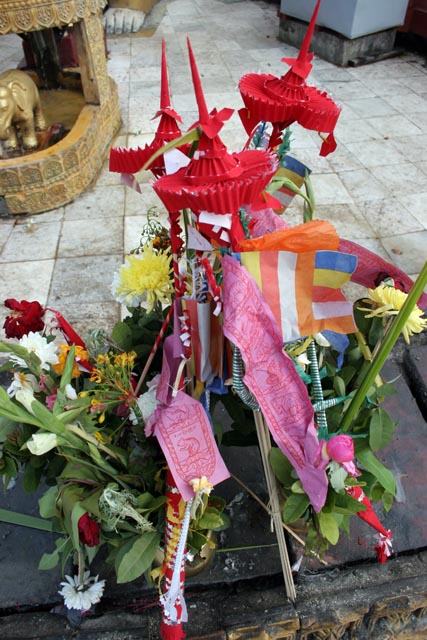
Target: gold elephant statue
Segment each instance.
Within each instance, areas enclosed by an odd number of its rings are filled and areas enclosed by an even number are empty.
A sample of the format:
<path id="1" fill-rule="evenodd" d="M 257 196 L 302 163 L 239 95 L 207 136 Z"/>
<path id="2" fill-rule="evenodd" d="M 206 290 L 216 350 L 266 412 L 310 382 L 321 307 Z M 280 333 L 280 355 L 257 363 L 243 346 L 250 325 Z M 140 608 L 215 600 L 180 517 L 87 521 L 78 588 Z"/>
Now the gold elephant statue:
<path id="1" fill-rule="evenodd" d="M 20 139 L 25 149 L 35 149 L 38 145 L 36 130 L 46 130 L 46 123 L 41 106 L 39 93 L 36 85 L 29 75 L 22 71 L 14 69 L 6 71 L 0 74 L 0 139 L 4 144 L 6 150 L 16 150 L 20 148 Z"/>

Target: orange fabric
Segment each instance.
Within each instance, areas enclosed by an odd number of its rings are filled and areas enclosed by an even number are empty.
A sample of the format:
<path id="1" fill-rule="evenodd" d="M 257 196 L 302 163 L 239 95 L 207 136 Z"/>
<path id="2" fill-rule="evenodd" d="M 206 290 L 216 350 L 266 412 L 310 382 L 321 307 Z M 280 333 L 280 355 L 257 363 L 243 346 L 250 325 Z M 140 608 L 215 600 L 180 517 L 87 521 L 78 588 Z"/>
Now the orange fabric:
<path id="1" fill-rule="evenodd" d="M 330 222 L 323 220 L 314 220 L 296 226 L 279 230 L 263 236 L 259 238 L 255 238 L 244 240 L 239 243 L 239 250 L 243 252 L 246 251 L 288 251 L 296 253 L 301 253 L 319 250 L 326 250 L 337 251 L 339 246 L 339 237 L 334 227 Z"/>

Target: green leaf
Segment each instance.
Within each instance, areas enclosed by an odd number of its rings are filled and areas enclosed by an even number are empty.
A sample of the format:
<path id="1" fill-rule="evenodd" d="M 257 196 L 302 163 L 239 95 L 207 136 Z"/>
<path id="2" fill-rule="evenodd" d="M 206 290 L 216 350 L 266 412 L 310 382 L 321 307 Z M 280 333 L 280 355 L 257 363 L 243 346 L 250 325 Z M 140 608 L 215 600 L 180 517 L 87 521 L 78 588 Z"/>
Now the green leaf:
<path id="1" fill-rule="evenodd" d="M 278 447 L 272 447 L 270 452 L 269 459 L 274 474 L 281 484 L 286 488 L 290 488 L 294 482 L 294 477 L 292 476 L 292 472 L 293 468 L 291 464 Z"/>
<path id="2" fill-rule="evenodd" d="M 71 537 L 74 544 L 74 548 L 77 549 L 79 548 L 79 539 L 78 522 L 81 517 L 86 513 L 86 511 L 80 502 L 76 502 L 72 508 L 71 517 Z"/>
<path id="3" fill-rule="evenodd" d="M 221 516 L 216 509 L 212 507 L 208 507 L 198 521 L 198 525 L 201 530 L 210 529 L 214 530 L 223 526 L 224 522 Z"/>
<path id="4" fill-rule="evenodd" d="M 25 466 L 23 477 L 23 484 L 24 490 L 28 493 L 32 493 L 37 490 L 39 485 L 43 470 L 43 467 L 36 467 L 29 463 L 28 462 Z"/>
<path id="5" fill-rule="evenodd" d="M 39 506 L 39 510 L 41 517 L 46 518 L 53 518 L 56 514 L 56 509 L 57 487 L 55 486 L 50 487 L 38 501 Z"/>
<path id="6" fill-rule="evenodd" d="M 117 322 L 112 331 L 112 340 L 120 347 L 125 351 L 129 351 L 132 347 L 132 331 L 128 325 L 123 322 Z"/>
<path id="7" fill-rule="evenodd" d="M 365 511 L 367 507 L 357 500 L 348 495 L 336 494 L 335 499 L 334 510 L 335 512 L 343 515 L 350 514 L 355 514 L 361 511 Z"/>
<path id="8" fill-rule="evenodd" d="M 305 494 L 291 494 L 287 499 L 284 506 L 283 511 L 283 519 L 285 523 L 291 523 L 300 518 L 305 512 L 309 506 L 310 502 L 308 496 Z"/>
<path id="9" fill-rule="evenodd" d="M 4 509 L 0 509 L 0 521 L 8 523 L 27 527 L 51 532 L 53 529 L 52 523 L 43 519 L 11 511 Z"/>
<path id="10" fill-rule="evenodd" d="M 346 394 L 346 387 L 344 381 L 340 376 L 336 375 L 334 378 L 333 383 L 334 389 L 337 395 L 340 396 L 345 396 Z"/>
<path id="11" fill-rule="evenodd" d="M 372 452 L 364 443 L 360 444 L 356 440 L 355 445 L 355 458 L 364 466 L 366 470 L 373 474 L 384 488 L 387 491 L 394 495 L 396 494 L 396 486 L 394 476 L 375 456 Z"/>
<path id="12" fill-rule="evenodd" d="M 71 346 L 67 356 L 60 382 L 60 390 L 64 395 L 66 385 L 70 383 L 72 378 L 72 374 L 74 366 L 75 350 L 75 344 L 71 345 Z"/>
<path id="13" fill-rule="evenodd" d="M 50 570 L 54 568 L 58 564 L 59 560 L 59 554 L 57 549 L 51 553 L 44 553 L 41 558 L 39 562 L 38 569 L 41 570 Z"/>
<path id="14" fill-rule="evenodd" d="M 337 544 L 339 537 L 339 528 L 337 520 L 334 514 L 330 513 L 320 512 L 318 515 L 321 534 L 333 545 Z"/>
<path id="15" fill-rule="evenodd" d="M 160 535 L 154 531 L 152 532 L 147 532 L 134 538 L 129 541 L 122 547 L 117 555 L 115 564 L 117 576 L 117 583 L 122 584 L 136 579 L 142 575 L 151 565 L 155 557 L 160 540 Z"/>
<path id="16" fill-rule="evenodd" d="M 387 412 L 381 408 L 376 408 L 372 410 L 369 426 L 369 443 L 372 450 L 377 451 L 383 448 L 388 444 L 389 444 L 392 438 L 395 426 Z"/>
<path id="17" fill-rule="evenodd" d="M 382 496 L 382 500 L 385 512 L 386 511 L 387 512 L 391 509 L 393 502 L 394 498 L 393 494 L 389 493 L 390 492 L 385 491 Z"/>

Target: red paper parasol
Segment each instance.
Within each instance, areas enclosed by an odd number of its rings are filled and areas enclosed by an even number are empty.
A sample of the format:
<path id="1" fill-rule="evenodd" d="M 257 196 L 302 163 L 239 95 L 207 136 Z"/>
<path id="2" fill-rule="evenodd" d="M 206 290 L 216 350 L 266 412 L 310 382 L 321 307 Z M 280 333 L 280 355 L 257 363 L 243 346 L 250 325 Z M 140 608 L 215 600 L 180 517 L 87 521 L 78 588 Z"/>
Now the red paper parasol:
<path id="1" fill-rule="evenodd" d="M 139 171 L 155 152 L 169 142 L 178 138 L 182 135 L 177 122 L 182 122 L 181 117 L 170 106 L 170 99 L 166 61 L 165 43 L 162 40 L 161 96 L 160 97 L 160 109 L 153 118 L 161 117 L 159 123 L 156 133 L 152 142 L 143 148 L 131 149 L 127 149 L 118 147 L 110 149 L 110 159 L 109 168 L 111 172 L 130 173 L 134 174 Z M 158 156 L 148 168 L 149 168 L 157 178 L 165 173 L 165 168 L 163 156 Z M 188 144 L 184 146 L 188 150 Z"/>
<path id="2" fill-rule="evenodd" d="M 274 128 L 271 138 L 270 147 L 278 143 L 278 133 L 295 121 L 305 128 L 330 134 L 322 145 L 320 155 L 329 155 L 336 147 L 333 131 L 340 113 L 340 109 L 330 97 L 313 86 L 307 85 L 305 81 L 311 70 L 313 54 L 308 52 L 321 0 L 318 0 L 306 34 L 297 58 L 283 58 L 291 67 L 285 75 L 278 78 L 270 74 L 248 74 L 243 76 L 239 83 L 239 88 L 246 107 L 238 111 L 248 135 L 252 132 L 255 126 L 261 121 L 273 122 Z"/>
<path id="3" fill-rule="evenodd" d="M 188 208 L 194 212 L 207 211 L 222 214 L 237 214 L 242 205 L 251 203 L 258 199 L 261 193 L 277 169 L 277 161 L 271 153 L 263 150 L 253 150 L 230 154 L 218 135 L 225 121 L 231 117 L 233 110 L 225 108 L 218 112 L 214 110 L 209 114 L 204 97 L 200 79 L 189 40 L 188 43 L 189 55 L 193 81 L 199 112 L 199 126 L 201 131 L 198 149 L 187 166 L 170 175 L 163 176 L 154 183 L 154 189 L 169 211 Z"/>

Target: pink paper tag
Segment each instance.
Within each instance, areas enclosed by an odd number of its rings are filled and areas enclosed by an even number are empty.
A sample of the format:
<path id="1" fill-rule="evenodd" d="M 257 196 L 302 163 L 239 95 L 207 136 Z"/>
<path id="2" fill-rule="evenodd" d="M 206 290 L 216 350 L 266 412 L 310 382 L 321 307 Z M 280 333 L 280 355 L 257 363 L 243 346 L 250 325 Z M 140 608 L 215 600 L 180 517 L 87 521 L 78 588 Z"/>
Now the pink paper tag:
<path id="1" fill-rule="evenodd" d="M 180 493 L 186 502 L 195 496 L 194 492 L 188 483 L 192 480 L 206 476 L 210 484 L 215 485 L 229 477 L 230 475 L 221 457 L 212 433 L 212 427 L 201 403 L 183 392 L 179 392 L 169 405 L 162 405 L 156 409 L 154 420 L 154 434 L 158 440 Z"/>

